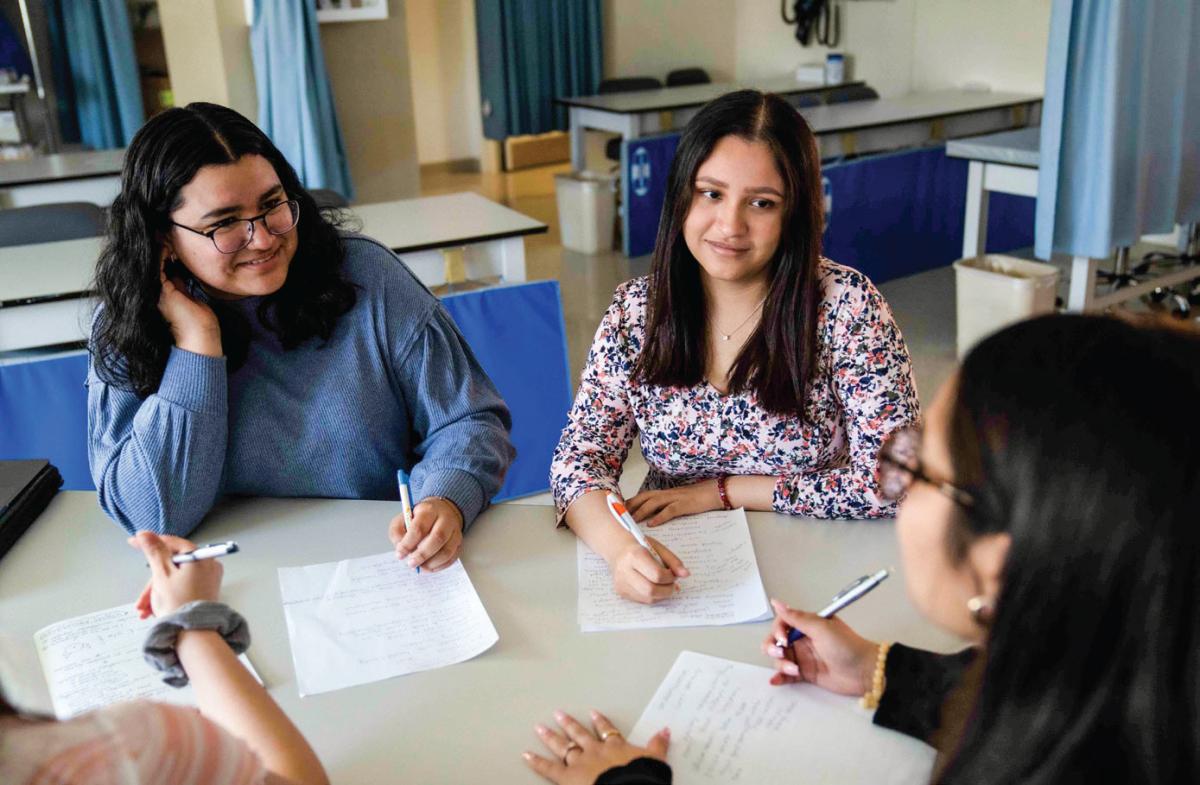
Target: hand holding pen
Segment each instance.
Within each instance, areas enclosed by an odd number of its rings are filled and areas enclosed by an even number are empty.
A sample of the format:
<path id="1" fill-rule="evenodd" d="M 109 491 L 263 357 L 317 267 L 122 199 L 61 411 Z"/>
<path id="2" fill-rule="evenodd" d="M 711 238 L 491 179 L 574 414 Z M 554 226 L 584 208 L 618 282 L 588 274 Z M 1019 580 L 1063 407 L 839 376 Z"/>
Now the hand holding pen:
<path id="1" fill-rule="evenodd" d="M 389 537 L 396 550 L 397 557 L 415 569 L 436 572 L 452 565 L 459 555 L 463 541 L 464 520 L 461 511 L 452 501 L 441 497 L 428 496 L 412 506 L 408 474 L 402 469 L 397 471 L 397 480 L 402 500 L 402 512 L 393 518 L 389 526 Z"/>
<path id="2" fill-rule="evenodd" d="M 632 536 L 633 541 L 612 556 L 608 556 L 610 569 L 613 576 L 614 588 L 620 596 L 639 602 L 649 604 L 671 597 L 681 589 L 676 579 L 687 577 L 690 573 L 680 560 L 666 547 L 645 535 L 616 495 L 609 493 L 606 497 L 606 506 L 610 516 L 627 532 Z"/>

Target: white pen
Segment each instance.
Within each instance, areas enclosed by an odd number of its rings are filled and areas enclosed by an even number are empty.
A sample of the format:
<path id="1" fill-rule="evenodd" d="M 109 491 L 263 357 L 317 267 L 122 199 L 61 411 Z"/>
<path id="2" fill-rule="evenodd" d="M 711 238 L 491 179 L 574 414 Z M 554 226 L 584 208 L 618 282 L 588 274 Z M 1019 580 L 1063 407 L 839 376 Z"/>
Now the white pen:
<path id="1" fill-rule="evenodd" d="M 213 543 L 200 546 L 191 551 L 174 555 L 171 561 L 176 565 L 180 565 L 201 560 L 221 557 L 239 552 L 239 548 L 236 542 L 227 541 L 222 543 Z"/>
<path id="2" fill-rule="evenodd" d="M 834 596 L 830 604 L 817 613 L 819 617 L 827 619 L 836 614 L 874 589 L 890 575 L 889 570 L 885 568 L 872 575 L 863 576 L 844 588 Z M 787 639 L 777 638 L 776 642 L 779 647 L 783 648 L 794 643 L 804 636 L 800 631 L 793 628 L 789 632 Z"/>
<path id="3" fill-rule="evenodd" d="M 661 567 L 667 568 L 659 554 L 649 543 L 636 522 L 632 517 L 620 499 L 612 493 L 608 493 L 606 497 L 608 508 L 613 517 L 631 534 L 640 545 L 648 550 Z"/>

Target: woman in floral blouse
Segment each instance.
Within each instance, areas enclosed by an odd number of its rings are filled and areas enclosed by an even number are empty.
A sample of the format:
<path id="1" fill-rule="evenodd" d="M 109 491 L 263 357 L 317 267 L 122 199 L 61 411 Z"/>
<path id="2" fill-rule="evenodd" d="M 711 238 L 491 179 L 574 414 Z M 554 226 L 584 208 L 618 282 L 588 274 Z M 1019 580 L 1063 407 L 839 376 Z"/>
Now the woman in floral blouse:
<path id="1" fill-rule="evenodd" d="M 641 492 L 627 502 L 635 518 L 653 527 L 682 515 L 735 507 L 825 518 L 892 517 L 896 507 L 880 498 L 874 476 L 877 450 L 887 434 L 919 420 L 919 405 L 905 343 L 883 298 L 864 275 L 820 257 L 823 198 L 816 140 L 804 120 L 778 96 L 747 90 L 728 94 L 708 104 L 686 127 L 673 162 L 650 275 L 621 284 L 597 332 L 570 417 L 557 447 L 551 472 L 558 517 L 609 563 L 618 593 L 648 603 L 670 597 L 688 571 L 670 551 L 652 540 L 667 568 L 661 566 L 610 518 L 605 501 L 606 492 L 619 493 L 617 479 L 635 435 L 651 469 Z"/>

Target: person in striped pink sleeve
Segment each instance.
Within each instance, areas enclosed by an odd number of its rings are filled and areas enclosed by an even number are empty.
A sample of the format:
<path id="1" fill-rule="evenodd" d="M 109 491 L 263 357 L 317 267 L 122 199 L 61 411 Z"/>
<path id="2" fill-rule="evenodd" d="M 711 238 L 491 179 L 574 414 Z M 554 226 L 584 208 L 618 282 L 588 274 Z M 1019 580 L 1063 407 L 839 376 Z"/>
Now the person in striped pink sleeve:
<path id="1" fill-rule="evenodd" d="M 23 714 L 0 696 L 0 782 L 14 785 L 328 785 L 325 769 L 305 739 L 264 689 L 238 661 L 234 648 L 249 643 L 243 618 L 217 601 L 223 567 L 214 559 L 176 566 L 171 555 L 196 547 L 185 539 L 140 532 L 129 544 L 143 551 L 153 574 L 137 603 L 142 615 L 159 617 L 147 649 L 175 683 L 191 683 L 200 709 L 143 701 L 112 705 L 63 722 Z"/>

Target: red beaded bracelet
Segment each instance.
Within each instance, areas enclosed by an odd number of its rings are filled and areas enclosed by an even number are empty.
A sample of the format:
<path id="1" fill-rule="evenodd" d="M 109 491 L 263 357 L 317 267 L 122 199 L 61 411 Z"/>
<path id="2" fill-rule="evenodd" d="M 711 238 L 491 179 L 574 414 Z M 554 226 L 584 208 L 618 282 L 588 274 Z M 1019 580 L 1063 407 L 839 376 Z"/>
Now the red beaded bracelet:
<path id="1" fill-rule="evenodd" d="M 729 499 L 726 486 L 727 475 L 721 475 L 716 479 L 717 489 L 720 499 L 725 510 L 731 510 L 733 507 Z"/>

